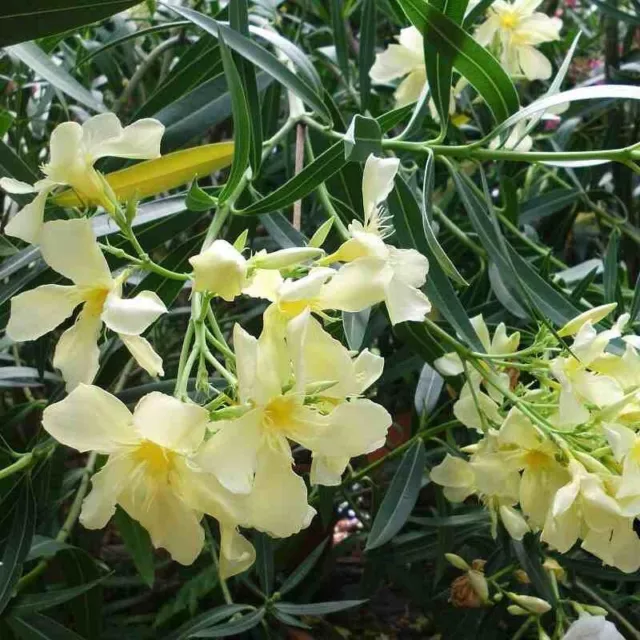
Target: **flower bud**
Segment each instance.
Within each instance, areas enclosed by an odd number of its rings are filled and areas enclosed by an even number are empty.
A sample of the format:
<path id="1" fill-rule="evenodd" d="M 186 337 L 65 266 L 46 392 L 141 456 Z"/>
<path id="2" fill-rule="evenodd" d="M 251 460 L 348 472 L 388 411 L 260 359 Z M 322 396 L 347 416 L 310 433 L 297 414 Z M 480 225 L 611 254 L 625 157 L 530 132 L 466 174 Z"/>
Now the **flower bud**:
<path id="1" fill-rule="evenodd" d="M 198 292 L 207 291 L 221 297 L 227 301 L 231 301 L 242 292 L 247 280 L 247 262 L 240 252 L 225 240 L 215 240 L 211 246 L 199 255 L 188 259 L 194 270 L 194 290 Z"/>
<path id="2" fill-rule="evenodd" d="M 501 520 L 510 536 L 515 540 L 522 540 L 525 534 L 530 531 L 528 524 L 520 512 L 513 508 L 502 505 L 499 509 Z"/>
<path id="3" fill-rule="evenodd" d="M 511 592 L 506 593 L 510 599 L 518 605 L 529 612 L 540 615 L 550 610 L 551 606 L 548 602 L 540 598 L 534 596 L 522 595 Z"/>
<path id="4" fill-rule="evenodd" d="M 561 582 L 564 582 L 566 579 L 566 572 L 556 560 L 552 558 L 546 558 L 543 564 L 544 569 L 551 573 L 555 574 L 556 578 Z"/>
<path id="5" fill-rule="evenodd" d="M 293 247 L 269 253 L 259 253 L 252 257 L 250 261 L 252 265 L 260 269 L 281 269 L 289 267 L 314 259 L 321 257 L 325 252 L 321 249 L 310 247 Z"/>
<path id="6" fill-rule="evenodd" d="M 459 569 L 465 571 L 469 571 L 471 568 L 467 562 L 464 559 L 457 555 L 452 553 L 445 553 L 445 558 L 450 564 Z"/>
<path id="7" fill-rule="evenodd" d="M 515 605 L 510 605 L 507 607 L 507 611 L 512 615 L 519 616 L 530 616 L 531 612 L 520 607 L 521 606 Z"/>
<path id="8" fill-rule="evenodd" d="M 608 611 L 601 607 L 594 605 L 582 604 L 581 606 L 583 610 L 590 614 L 594 616 L 608 616 Z"/>
<path id="9" fill-rule="evenodd" d="M 467 574 L 471 585 L 474 591 L 483 603 L 487 603 L 489 600 L 489 589 L 487 581 L 482 572 L 475 570 L 470 570 Z"/>
<path id="10" fill-rule="evenodd" d="M 531 581 L 528 575 L 524 570 L 520 569 L 513 571 L 513 574 L 516 580 L 521 584 L 531 584 Z"/>

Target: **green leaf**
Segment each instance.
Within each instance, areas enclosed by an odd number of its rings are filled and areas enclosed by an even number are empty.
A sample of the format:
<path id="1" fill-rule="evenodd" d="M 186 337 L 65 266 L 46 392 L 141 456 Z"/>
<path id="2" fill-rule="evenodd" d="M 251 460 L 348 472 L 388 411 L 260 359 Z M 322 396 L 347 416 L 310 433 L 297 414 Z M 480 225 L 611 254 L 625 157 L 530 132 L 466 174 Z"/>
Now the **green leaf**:
<path id="1" fill-rule="evenodd" d="M 453 62 L 451 58 L 443 55 L 429 37 L 424 37 L 424 55 L 428 84 L 440 121 L 441 137 L 445 135 L 449 119 L 449 114 L 453 68 Z M 460 25 L 463 20 L 468 0 L 430 0 L 429 4 L 446 16 L 455 24 Z"/>
<path id="2" fill-rule="evenodd" d="M 620 238 L 620 232 L 616 227 L 611 233 L 607 249 L 604 260 L 604 273 L 603 277 L 604 291 L 604 302 L 606 303 L 618 301 L 620 297 L 618 294 L 619 287 L 618 274 L 618 262 Z"/>
<path id="3" fill-rule="evenodd" d="M 283 613 L 295 615 L 324 615 L 360 606 L 368 600 L 365 599 L 361 600 L 332 601 L 306 604 L 299 604 L 283 602 L 277 602 L 274 607 Z"/>
<path id="4" fill-rule="evenodd" d="M 254 539 L 254 544 L 256 551 L 256 563 L 255 567 L 263 593 L 268 596 L 272 593 L 274 577 L 274 569 L 273 548 L 271 539 L 266 533 L 260 532 L 256 532 Z"/>
<path id="5" fill-rule="evenodd" d="M 342 312 L 342 320 L 345 336 L 350 349 L 355 351 L 359 350 L 363 343 L 372 308 L 369 307 L 358 312 Z"/>
<path id="6" fill-rule="evenodd" d="M 172 10 L 195 24 L 215 37 L 220 33 L 229 47 L 272 76 L 279 82 L 285 86 L 315 110 L 320 115 L 327 120 L 332 120 L 320 96 L 307 84 L 291 71 L 272 54 L 262 47 L 251 40 L 210 18 L 196 11 L 182 7 L 171 6 Z"/>
<path id="7" fill-rule="evenodd" d="M 239 74 L 248 109 L 250 116 L 249 121 L 251 134 L 250 145 L 250 162 L 254 177 L 258 174 L 261 162 L 263 141 L 260 98 L 256 80 L 255 66 L 235 53 L 234 62 Z M 249 38 L 248 5 L 247 0 L 231 0 L 228 6 L 230 21 L 230 27 L 246 37 Z"/>
<path id="8" fill-rule="evenodd" d="M 360 28 L 360 45 L 358 61 L 361 108 L 362 111 L 366 111 L 369 105 L 370 92 L 371 88 L 371 81 L 369 73 L 375 59 L 376 33 L 376 0 L 363 0 L 361 13 Z"/>
<path id="9" fill-rule="evenodd" d="M 452 280 L 463 286 L 469 286 L 468 283 L 460 273 L 442 248 L 437 239 L 433 225 L 433 216 L 432 209 L 433 191 L 435 167 L 435 159 L 432 151 L 429 150 L 424 172 L 423 188 L 422 193 L 422 220 L 425 238 L 435 258 L 442 269 Z"/>
<path id="10" fill-rule="evenodd" d="M 417 500 L 422 484 L 426 460 L 423 440 L 418 440 L 404 454 L 372 524 L 365 549 L 369 551 L 381 546 L 393 538 L 403 527 L 410 515 Z"/>
<path id="11" fill-rule="evenodd" d="M 538 596 L 548 601 L 552 606 L 558 603 L 549 577 L 542 564 L 544 556 L 537 538 L 531 534 L 527 534 L 522 541 L 511 540 L 511 545 L 522 568 L 527 574 L 533 585 Z"/>
<path id="12" fill-rule="evenodd" d="M 5 541 L 0 566 L 0 613 L 5 609 L 13 594 L 14 586 L 20 577 L 22 564 L 29 551 L 34 531 L 36 516 L 36 506 L 32 491 L 29 475 L 24 475 L 19 484 L 12 492 L 16 493 L 9 533 Z"/>
<path id="13" fill-rule="evenodd" d="M 552 215 L 557 212 L 575 203 L 579 194 L 578 189 L 555 189 L 530 199 L 522 205 L 519 220 L 519 224 L 531 224 Z"/>
<path id="14" fill-rule="evenodd" d="M 476 350 L 482 351 L 483 347 L 474 330 L 465 311 L 445 273 L 440 266 L 425 238 L 420 209 L 410 189 L 401 177 L 397 177 L 394 188 L 387 201 L 393 217 L 394 227 L 401 246 L 414 248 L 429 259 L 430 267 L 425 286 L 425 292 L 432 303 L 466 342 Z M 413 323 L 406 323 L 399 330 L 409 336 L 426 332 L 425 327 Z"/>
<path id="15" fill-rule="evenodd" d="M 444 59 L 450 61 L 453 65 L 472 85 L 488 105 L 496 121 L 500 123 L 519 110 L 518 95 L 509 76 L 496 59 L 457 24 L 433 6 L 422 0 L 399 0 L 400 4 L 411 22 L 423 33 L 425 40 L 431 42 Z"/>
<path id="16" fill-rule="evenodd" d="M 340 169 L 346 162 L 343 151 L 343 141 L 338 141 L 308 164 L 298 173 L 281 186 L 257 202 L 238 212 L 239 214 L 246 215 L 264 213 L 278 210 L 291 205 L 295 202 L 311 192 L 320 184 Z"/>
<path id="17" fill-rule="evenodd" d="M 264 214 L 260 216 L 260 220 L 273 240 L 283 249 L 304 246 L 307 244 L 306 238 L 301 232 L 294 228 L 287 218 L 282 213 L 274 213 L 272 214 Z"/>
<path id="18" fill-rule="evenodd" d="M 194 181 L 191 185 L 187 194 L 186 203 L 186 207 L 191 211 L 197 212 L 208 211 L 216 207 L 217 203 L 217 199 L 211 196 L 208 192 L 204 190 Z"/>
<path id="19" fill-rule="evenodd" d="M 351 161 L 365 161 L 371 153 L 381 155 L 382 151 L 382 132 L 379 123 L 374 119 L 356 114 L 353 119 L 344 137 L 344 149 L 345 159 Z"/>
<path id="20" fill-rule="evenodd" d="M 269 612 L 278 620 L 288 626 L 304 629 L 311 629 L 311 626 L 307 625 L 297 618 L 281 611 L 275 608 Z"/>
<path id="21" fill-rule="evenodd" d="M 153 548 L 149 534 L 138 522 L 134 520 L 121 508 L 117 507 L 114 518 L 114 522 L 124 542 L 126 548 L 131 556 L 139 574 L 145 583 L 152 589 L 155 577 L 155 572 Z"/>
<path id="22" fill-rule="evenodd" d="M 71 547 L 67 543 L 61 542 L 54 539 L 39 535 L 33 535 L 32 543 L 25 561 L 29 561 L 43 557 L 53 557 L 58 551 Z"/>
<path id="23" fill-rule="evenodd" d="M 188 637 L 199 638 L 215 638 L 235 636 L 254 627 L 259 624 L 267 612 L 263 607 L 251 613 L 245 615 L 238 619 L 201 631 L 192 634 Z"/>
<path id="24" fill-rule="evenodd" d="M 640 273 L 636 280 L 633 297 L 631 305 L 629 309 L 630 317 L 631 322 L 637 320 L 640 309 Z"/>
<path id="25" fill-rule="evenodd" d="M 227 182 L 218 197 L 220 205 L 231 195 L 240 182 L 249 164 L 249 158 L 251 151 L 251 143 L 252 131 L 251 116 L 244 91 L 242 81 L 231 54 L 222 35 L 218 33 L 218 37 L 225 75 L 231 96 L 233 120 L 234 154 L 231 170 Z"/>
<path id="26" fill-rule="evenodd" d="M 42 593 L 23 595 L 11 608 L 11 615 L 18 616 L 24 616 L 34 612 L 45 610 L 67 602 L 72 599 L 92 589 L 102 582 L 103 578 L 99 578 L 90 582 L 69 588 L 53 590 Z"/>
<path id="27" fill-rule="evenodd" d="M 309 240 L 308 245 L 310 247 L 321 248 L 325 241 L 327 237 L 333 226 L 334 222 L 334 218 L 329 218 L 320 226 Z"/>
<path id="28" fill-rule="evenodd" d="M 333 34 L 333 42 L 335 46 L 338 63 L 342 76 L 342 80 L 349 85 L 349 60 L 347 39 L 344 21 L 343 10 L 344 4 L 342 0 L 330 0 L 331 25 Z"/>
<path id="29" fill-rule="evenodd" d="M 77 28 L 82 25 L 93 23 L 120 12 L 138 3 L 140 0 L 109 0 L 97 2 L 93 0 L 30 0 L 26 3 L 22 0 L 3 0 L 0 10 L 0 47 L 44 37 Z"/>
<path id="30" fill-rule="evenodd" d="M 90 109 L 99 112 L 106 112 L 105 106 L 94 97 L 91 92 L 86 89 L 66 71 L 62 67 L 55 64 L 50 58 L 39 46 L 32 42 L 9 46 L 8 51 L 17 57 L 40 76 L 56 88 Z"/>
<path id="31" fill-rule="evenodd" d="M 163 640 L 183 640 L 204 629 L 236 614 L 252 608 L 248 605 L 232 604 L 217 607 L 198 616 L 187 622 Z"/>
<path id="32" fill-rule="evenodd" d="M 13 617 L 9 617 L 7 621 L 11 628 L 21 640 L 84 640 L 81 636 L 54 620 L 46 616 L 39 614 L 33 614 L 25 617 L 19 616 Z"/>
<path id="33" fill-rule="evenodd" d="M 320 543 L 288 577 L 282 584 L 278 592 L 283 595 L 292 590 L 300 584 L 311 571 L 318 561 L 327 545 L 328 539 L 325 539 Z"/>

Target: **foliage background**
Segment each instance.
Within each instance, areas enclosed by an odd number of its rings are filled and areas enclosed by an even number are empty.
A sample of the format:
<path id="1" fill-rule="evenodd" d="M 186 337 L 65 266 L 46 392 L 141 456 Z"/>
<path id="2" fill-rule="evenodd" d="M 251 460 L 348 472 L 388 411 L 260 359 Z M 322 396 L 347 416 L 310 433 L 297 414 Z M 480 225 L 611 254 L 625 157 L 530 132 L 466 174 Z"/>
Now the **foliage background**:
<path id="1" fill-rule="evenodd" d="M 450 602 L 450 586 L 461 573 L 446 562 L 444 552 L 487 561 L 485 573 L 504 571 L 502 580 L 516 591 L 554 600 L 555 596 L 541 563 L 544 552 L 533 535 L 516 544 L 503 533 L 491 539 L 487 514 L 477 505 L 451 506 L 428 480 L 428 470 L 451 448 L 470 436 L 451 419 L 451 403 L 457 392 L 428 365 L 444 351 L 436 339 L 411 324 L 392 331 L 383 312 L 375 310 L 363 331 L 356 318 L 348 318 L 343 330 L 350 344 L 377 348 L 387 361 L 376 397 L 396 418 L 386 450 L 358 461 L 339 489 L 322 488 L 312 496 L 320 515 L 309 529 L 283 542 L 254 535 L 259 559 L 251 572 L 229 582 L 236 607 L 226 604 L 211 556 L 205 553 L 192 567 L 181 567 L 151 549 L 146 533 L 121 511 L 106 531 L 65 530 L 65 519 L 75 498 L 86 489 L 91 470 L 82 456 L 61 448 L 48 450 L 38 422 L 44 405 L 62 398 L 63 384 L 50 363 L 55 335 L 18 346 L 0 339 L 0 465 L 24 461 L 25 473 L 0 474 L 2 562 L 0 569 L 1 638 L 181 638 L 217 624 L 213 637 L 234 636 L 256 623 L 248 637 L 382 637 L 513 638 L 521 624 L 501 603 L 488 608 L 458 608 Z M 163 152 L 239 137 L 231 118 L 232 105 L 216 39 L 164 6 L 138 5 L 133 13 L 115 14 L 136 4 L 131 0 L 99 3 L 97 7 L 81 0 L 35 0 L 26 4 L 8 0 L 0 10 L 0 174 L 32 182 L 45 155 L 50 131 L 65 119 L 84 119 L 101 107 L 115 112 L 126 122 L 151 115 L 166 124 Z M 482 313 L 491 325 L 503 321 L 532 340 L 536 316 L 556 317 L 585 298 L 594 305 L 614 299 L 637 315 L 638 246 L 640 234 L 637 182 L 631 169 L 618 163 L 580 169 L 488 162 L 484 166 L 500 229 L 526 267 L 505 268 L 505 244 L 466 212 L 446 172 L 438 165 L 434 179 L 439 242 L 470 286 L 448 283 L 433 261 L 429 293 L 452 332 L 457 320 Z M 384 46 L 408 23 L 398 0 L 260 1 L 250 4 L 252 19 L 269 21 L 303 52 L 297 66 L 311 65 L 318 77 L 321 96 L 339 131 L 358 113 L 385 116 L 392 134 L 401 132 L 412 110 L 393 111 L 392 88 L 372 87 L 367 75 L 376 48 Z M 234 239 L 247 227 L 252 249 L 288 247 L 313 234 L 332 205 L 346 223 L 361 212 L 361 164 L 343 159 L 342 150 L 325 157 L 315 181 L 307 174 L 294 184 L 297 130 L 292 129 L 266 160 L 239 204 L 245 206 L 285 185 L 281 199 L 258 215 L 232 217 L 223 236 Z M 579 29 L 582 33 L 564 87 L 639 83 L 638 40 L 640 5 L 636 1 L 598 0 L 581 3 L 548 0 L 542 10 L 564 18 L 563 40 L 542 47 L 557 69 Z M 198 180 L 205 192 L 185 187 L 144 202 L 138 220 L 140 241 L 159 263 L 178 271 L 197 250 L 210 221 L 208 197 L 226 177 L 225 171 Z M 157 383 L 135 368 L 117 340 L 109 344 L 96 382 L 130 404 L 152 389 L 172 392 L 188 312 L 188 291 L 151 273 L 139 286 L 157 291 L 172 312 L 155 324 L 151 339 L 165 361 L 166 378 Z M 574 103 L 557 128 L 539 129 L 537 147 L 550 151 L 619 148 L 638 142 L 638 104 L 600 100 Z M 561 596 L 606 607 L 627 637 L 639 638 L 637 575 L 624 575 L 578 550 L 559 559 L 567 574 Z M 6 325 L 10 297 L 20 290 L 56 280 L 34 251 L 0 237 L 0 326 Z M 418 201 L 425 156 L 402 154 L 409 188 L 389 200 L 398 239 L 408 247 L 413 236 L 425 252 Z M 267 141 L 285 121 L 287 110 L 286 90 L 269 72 L 258 69 L 252 127 Z M 218 303 L 217 315 L 226 333 L 238 320 L 255 335 L 262 308 L 248 300 L 232 305 Z M 492 127 L 486 109 L 467 103 L 468 124 L 450 128 L 448 143 L 459 144 Z M 307 127 L 305 165 L 329 147 L 326 136 Z M 411 141 L 435 138 L 439 126 L 424 112 L 415 121 Z M 193 2 L 199 11 L 226 21 L 229 10 L 216 2 Z M 543 82 L 521 84 L 521 103 L 526 104 L 545 92 Z M 301 230 L 290 225 L 292 203 L 303 195 Z M 534 304 L 527 309 L 517 291 L 523 280 Z M 336 535 L 337 521 L 353 526 L 348 536 Z M 105 173 L 122 167 L 112 159 L 100 166 Z M 332 230 L 327 247 L 337 247 L 340 238 Z M 299 456 L 298 471 L 309 470 L 309 460 Z M 12 203 L 5 198 L 4 223 Z"/>

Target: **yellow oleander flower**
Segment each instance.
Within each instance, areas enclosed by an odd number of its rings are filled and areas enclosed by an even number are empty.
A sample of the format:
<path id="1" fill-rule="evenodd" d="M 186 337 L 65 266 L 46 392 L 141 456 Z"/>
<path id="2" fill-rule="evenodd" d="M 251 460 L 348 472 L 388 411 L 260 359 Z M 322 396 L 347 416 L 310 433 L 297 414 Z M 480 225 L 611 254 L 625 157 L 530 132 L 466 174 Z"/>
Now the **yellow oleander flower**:
<path id="1" fill-rule="evenodd" d="M 366 351 L 353 360 L 345 347 L 326 333 L 307 309 L 288 324 L 284 340 L 265 329 L 259 339 L 249 336 L 238 324 L 234 330 L 234 347 L 236 352 L 239 402 L 249 409 L 240 418 L 212 423 L 216 431 L 206 443 L 198 456 L 199 465 L 216 475 L 223 486 L 235 493 L 246 496 L 249 524 L 276 537 L 287 537 L 308 525 L 316 511 L 308 505 L 305 482 L 292 470 L 291 440 L 307 448 L 313 453 L 312 483 L 337 484 L 350 458 L 376 449 L 384 443 L 391 418 L 384 408 L 368 400 L 357 397 L 378 378 L 382 370 L 382 359 Z"/>
<path id="2" fill-rule="evenodd" d="M 31 243 L 38 243 L 43 221 L 46 200 L 50 192 L 59 187 L 72 187 L 82 199 L 98 201 L 109 212 L 113 206 L 104 191 L 103 183 L 93 166 L 98 159 L 109 156 L 132 159 L 152 159 L 160 156 L 160 143 L 165 128 L 158 120 L 147 118 L 123 128 L 116 115 L 108 113 L 89 118 L 83 125 L 73 122 L 66 122 L 57 126 L 51 134 L 49 162 L 40 167 L 46 177 L 32 185 L 9 178 L 0 178 L 0 187 L 9 193 L 19 194 L 36 193 L 34 200 L 15 215 L 6 226 L 5 233 Z"/>
<path id="3" fill-rule="evenodd" d="M 399 85 L 394 95 L 397 107 L 401 107 L 418 100 L 427 82 L 424 56 L 423 37 L 416 27 L 411 26 L 401 29 L 397 44 L 391 44 L 384 52 L 376 54 L 376 58 L 369 74 L 374 83 L 385 84 L 400 78 L 406 77 Z"/>
<path id="4" fill-rule="evenodd" d="M 431 308 L 430 302 L 420 289 L 425 283 L 429 266 L 427 258 L 414 249 L 399 249 L 385 243 L 384 239 L 389 230 L 388 221 L 380 211 L 392 189 L 399 166 L 399 160 L 395 158 L 379 158 L 370 154 L 365 164 L 362 188 L 364 211 L 364 224 L 354 220 L 349 226 L 350 238 L 333 254 L 325 258 L 324 262 L 346 262 L 324 287 L 321 297 L 336 309 L 354 312 L 360 311 L 378 302 L 384 301 L 392 324 L 408 321 L 422 321 Z"/>
<path id="5" fill-rule="evenodd" d="M 6 334 L 16 342 L 33 340 L 53 330 L 72 314 L 76 306 L 83 305 L 73 326 L 64 332 L 55 349 L 53 363 L 62 373 L 69 391 L 81 383 L 91 384 L 98 370 L 99 350 L 97 344 L 103 324 L 116 333 L 139 364 L 152 376 L 163 375 L 162 361 L 142 334 L 167 309 L 157 294 L 146 290 L 130 300 L 122 298 L 122 282 L 113 278 L 106 261 L 96 241 L 90 221 L 86 219 L 46 222 L 40 236 L 40 250 L 45 261 L 53 270 L 72 281 L 74 285 L 44 285 L 11 298 L 11 312 Z"/>
<path id="6" fill-rule="evenodd" d="M 610 423 L 602 426 L 617 462 L 622 463 L 622 472 L 619 485 L 616 492 L 616 497 L 620 503 L 624 516 L 640 516 L 640 437 L 636 431 L 620 424 Z"/>
<path id="7" fill-rule="evenodd" d="M 216 240 L 204 251 L 188 260 L 194 269 L 194 290 L 205 291 L 218 295 L 229 302 L 242 293 L 262 297 L 259 284 L 252 288 L 253 279 L 262 272 L 274 272 L 274 275 L 261 276 L 271 281 L 275 278 L 282 281 L 278 271 L 321 257 L 325 253 L 320 249 L 309 247 L 293 247 L 269 253 L 263 250 L 246 259 L 236 247 L 224 240 Z"/>
<path id="8" fill-rule="evenodd" d="M 132 413 L 116 398 L 100 388 L 81 384 L 64 400 L 48 407 L 43 413 L 43 428 L 60 442 L 82 452 L 93 451 L 109 456 L 105 465 L 92 478 L 92 490 L 83 502 L 80 520 L 85 527 L 95 530 L 106 526 L 118 505 L 149 531 L 153 546 L 165 548 L 180 564 L 191 564 L 198 556 L 204 544 L 204 532 L 200 522 L 203 513 L 207 513 L 219 520 L 221 532 L 221 572 L 223 576 L 235 575 L 247 569 L 256 558 L 251 544 L 238 533 L 237 526 L 244 518 L 242 499 L 225 490 L 212 475 L 201 470 L 193 463 L 193 457 L 203 441 L 209 413 L 199 406 L 184 403 L 170 396 L 156 392 L 143 396 Z"/>
<path id="9" fill-rule="evenodd" d="M 524 75 L 528 80 L 548 79 L 552 72 L 551 62 L 534 47 L 543 43 L 559 40 L 559 33 L 562 26 L 562 20 L 536 11 L 542 0 L 516 0 L 512 3 L 501 0 L 497 0 L 488 8 L 488 19 L 475 31 L 475 39 L 484 46 L 493 46 L 497 47 L 501 63 L 510 75 Z"/>

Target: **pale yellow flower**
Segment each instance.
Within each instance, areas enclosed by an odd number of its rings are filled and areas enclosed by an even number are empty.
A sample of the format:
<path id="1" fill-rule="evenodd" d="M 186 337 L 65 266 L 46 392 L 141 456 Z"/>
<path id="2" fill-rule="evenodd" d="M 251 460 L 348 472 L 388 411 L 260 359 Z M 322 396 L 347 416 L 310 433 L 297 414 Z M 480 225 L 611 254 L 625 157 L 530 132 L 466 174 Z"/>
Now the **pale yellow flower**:
<path id="1" fill-rule="evenodd" d="M 261 251 L 246 259 L 236 247 L 224 240 L 216 240 L 206 249 L 196 256 L 190 258 L 189 261 L 194 270 L 194 289 L 199 292 L 206 291 L 219 296 L 228 301 L 232 301 L 240 294 L 254 295 L 254 291 L 260 294 L 259 283 L 255 291 L 252 287 L 253 280 L 262 271 L 273 271 L 275 275 L 263 277 L 279 278 L 278 270 L 289 268 L 322 256 L 324 252 L 320 249 L 309 247 L 293 247 L 269 253 Z"/>
<path id="2" fill-rule="evenodd" d="M 258 340 L 236 325 L 234 332 L 234 347 L 236 352 L 239 402 L 248 409 L 240 418 L 212 423 L 216 431 L 198 455 L 199 464 L 216 475 L 222 484 L 232 492 L 246 496 L 250 525 L 277 537 L 289 536 L 309 524 L 316 510 L 308 505 L 305 483 L 292 469 L 292 457 L 289 440 L 307 447 L 313 454 L 312 483 L 337 484 L 350 458 L 379 448 L 384 442 L 391 419 L 386 410 L 371 401 L 357 397 L 378 378 L 382 370 L 382 359 L 366 351 L 354 359 L 340 343 L 327 334 L 307 310 L 288 323 L 285 340 L 265 330 Z"/>
<path id="3" fill-rule="evenodd" d="M 98 370 L 99 350 L 97 344 L 103 324 L 116 333 L 139 364 L 152 376 L 163 375 L 162 361 L 142 334 L 167 309 L 160 298 L 152 291 L 144 291 L 131 299 L 122 299 L 122 282 L 113 278 L 106 261 L 96 241 L 90 221 L 86 219 L 46 222 L 40 235 L 40 250 L 45 261 L 53 270 L 72 281 L 73 285 L 47 284 L 19 294 L 11 299 L 11 312 L 6 334 L 16 342 L 33 340 L 53 330 L 72 314 L 76 306 L 83 305 L 73 326 L 65 331 L 57 344 L 53 361 L 54 366 L 61 370 L 69 391 L 80 383 L 91 383 Z"/>
<path id="4" fill-rule="evenodd" d="M 425 283 L 429 265 L 427 258 L 414 249 L 399 249 L 385 243 L 384 239 L 389 231 L 388 220 L 381 212 L 384 202 L 392 190 L 400 162 L 395 158 L 379 158 L 370 154 L 365 164 L 362 189 L 364 212 L 364 224 L 354 220 L 349 226 L 350 238 L 333 254 L 324 260 L 328 262 L 346 262 L 328 282 L 322 293 L 323 298 L 336 309 L 354 312 L 360 311 L 378 302 L 384 301 L 392 324 L 410 321 L 422 321 L 431 308 L 430 302 L 420 289 Z"/>
<path id="5" fill-rule="evenodd" d="M 198 556 L 204 544 L 204 532 L 200 522 L 203 513 L 207 513 L 219 520 L 221 532 L 221 574 L 226 577 L 242 572 L 254 562 L 255 554 L 252 545 L 237 532 L 237 525 L 245 519 L 242 498 L 225 490 L 214 476 L 199 469 L 193 462 L 193 457 L 203 441 L 209 413 L 199 406 L 184 403 L 172 397 L 156 392 L 146 395 L 140 400 L 132 414 L 118 399 L 97 387 L 80 384 L 65 400 L 45 408 L 42 426 L 57 440 L 82 452 L 93 451 L 109 456 L 105 465 L 92 477 L 92 490 L 83 502 L 80 520 L 85 527 L 95 530 L 106 526 L 118 504 L 148 531 L 154 546 L 165 548 L 175 560 L 183 564 L 191 564 Z"/>
<path id="6" fill-rule="evenodd" d="M 476 29 L 475 38 L 481 45 L 497 47 L 501 64 L 510 75 L 524 75 L 528 80 L 548 79 L 552 72 L 551 62 L 535 48 L 542 43 L 559 40 L 559 33 L 562 26 L 562 20 L 536 11 L 542 0 L 516 0 L 512 3 L 501 0 L 496 0 L 488 9 L 487 20 Z"/>
<path id="7" fill-rule="evenodd" d="M 9 178 L 0 178 L 0 187 L 10 193 L 19 194 L 36 193 L 34 200 L 15 215 L 6 226 L 5 233 L 31 243 L 38 243 L 43 222 L 45 202 L 50 192 L 59 187 L 71 187 L 77 193 L 81 200 L 99 203 L 110 212 L 114 207 L 105 193 L 102 181 L 94 167 L 96 161 L 106 156 L 134 159 L 152 159 L 160 156 L 160 143 L 165 127 L 157 120 L 148 118 L 140 120 L 124 128 L 115 114 L 107 113 L 89 118 L 82 126 L 74 122 L 66 122 L 57 126 L 51 134 L 49 162 L 41 167 L 46 177 L 32 185 Z"/>

